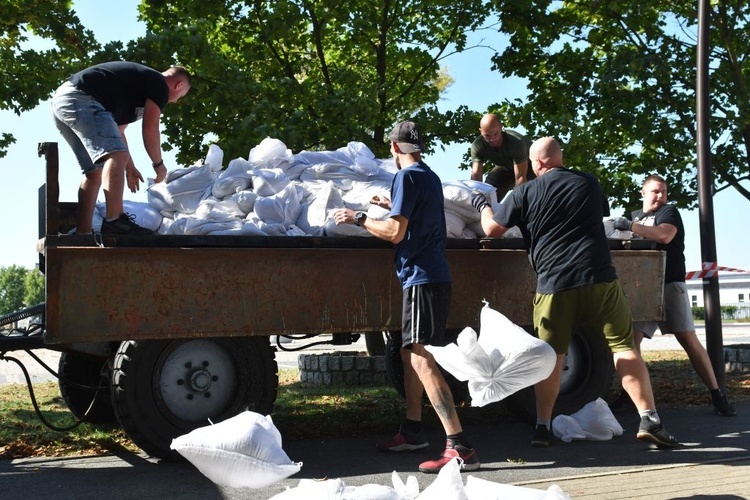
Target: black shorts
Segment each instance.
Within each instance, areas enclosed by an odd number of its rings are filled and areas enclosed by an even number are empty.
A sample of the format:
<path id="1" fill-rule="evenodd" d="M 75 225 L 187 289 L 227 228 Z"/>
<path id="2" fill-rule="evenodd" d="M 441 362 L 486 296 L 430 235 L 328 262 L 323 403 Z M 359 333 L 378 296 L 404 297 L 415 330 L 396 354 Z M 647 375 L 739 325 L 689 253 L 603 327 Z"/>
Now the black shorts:
<path id="1" fill-rule="evenodd" d="M 446 326 L 450 308 L 452 285 L 449 281 L 445 283 L 433 283 L 409 287 L 403 291 L 402 318 L 402 347 L 407 348 L 414 343 L 437 346 L 444 346 L 456 339 L 446 336 Z"/>

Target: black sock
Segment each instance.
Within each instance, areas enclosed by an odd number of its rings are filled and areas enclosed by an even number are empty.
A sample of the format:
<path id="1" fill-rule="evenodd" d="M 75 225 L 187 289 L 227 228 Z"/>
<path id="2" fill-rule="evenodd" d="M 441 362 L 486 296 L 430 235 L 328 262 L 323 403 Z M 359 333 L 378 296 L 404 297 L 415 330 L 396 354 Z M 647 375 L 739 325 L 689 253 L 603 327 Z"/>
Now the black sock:
<path id="1" fill-rule="evenodd" d="M 460 433 L 449 435 L 447 435 L 448 447 L 455 448 L 458 444 L 466 448 L 471 449 L 472 447 L 466 440 L 462 431 Z"/>
<path id="2" fill-rule="evenodd" d="M 420 433 L 422 429 L 421 421 L 417 421 L 406 419 L 402 424 L 401 428 L 403 432 L 412 435 L 416 435 Z"/>

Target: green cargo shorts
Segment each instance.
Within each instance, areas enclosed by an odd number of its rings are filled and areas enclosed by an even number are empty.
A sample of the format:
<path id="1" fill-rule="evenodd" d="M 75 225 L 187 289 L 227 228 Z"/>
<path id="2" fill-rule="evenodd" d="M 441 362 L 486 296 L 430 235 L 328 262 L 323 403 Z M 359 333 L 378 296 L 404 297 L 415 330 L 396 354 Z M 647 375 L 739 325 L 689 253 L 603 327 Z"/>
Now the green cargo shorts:
<path id="1" fill-rule="evenodd" d="M 534 300 L 534 327 L 538 337 L 551 345 L 557 354 L 566 354 L 574 331 L 578 327 L 589 327 L 595 332 L 602 332 L 613 353 L 633 349 L 632 320 L 629 303 L 617 279 L 611 282 L 588 285 L 550 294 L 536 293 Z"/>

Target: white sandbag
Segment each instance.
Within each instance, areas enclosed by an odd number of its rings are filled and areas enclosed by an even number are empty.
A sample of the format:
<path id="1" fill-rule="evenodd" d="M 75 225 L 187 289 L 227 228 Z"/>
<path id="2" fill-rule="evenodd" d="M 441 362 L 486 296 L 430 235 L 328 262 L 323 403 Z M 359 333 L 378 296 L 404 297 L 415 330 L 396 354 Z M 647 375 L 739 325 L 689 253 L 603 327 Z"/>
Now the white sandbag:
<path id="1" fill-rule="evenodd" d="M 519 500 L 570 500 L 571 497 L 564 492 L 558 485 L 553 484 L 546 490 L 542 490 L 499 483 L 494 482 L 482 479 L 469 475 L 466 482 L 465 491 L 469 499 L 496 500 L 504 500 L 508 499 Z"/>
<path id="2" fill-rule="evenodd" d="M 462 181 L 453 181 L 443 182 L 444 205 L 446 210 L 449 210 L 463 218 L 466 223 L 469 224 L 480 220 L 480 216 L 471 203 L 472 191 L 477 190 L 485 194 L 492 206 L 497 205 L 496 188 L 492 185 L 477 181 L 469 180 Z"/>
<path id="3" fill-rule="evenodd" d="M 381 198 L 390 196 L 391 183 L 387 183 L 380 181 L 353 181 L 349 190 L 342 193 L 342 198 L 347 207 L 356 211 L 367 211 L 371 204 L 373 197 L 377 196 Z"/>
<path id="4" fill-rule="evenodd" d="M 239 192 L 229 197 L 236 203 L 238 207 L 245 216 L 253 211 L 254 205 L 258 195 L 248 188 Z"/>
<path id="5" fill-rule="evenodd" d="M 216 144 L 211 144 L 204 160 L 204 164 L 208 165 L 212 172 L 218 172 L 222 170 L 223 164 L 223 158 L 224 154 L 222 149 Z"/>
<path id="6" fill-rule="evenodd" d="M 445 210 L 445 217 L 446 223 L 447 237 L 452 238 L 462 238 L 464 229 L 466 228 L 466 224 L 463 218 L 458 215 L 454 212 L 450 210 Z"/>
<path id="7" fill-rule="evenodd" d="M 569 416 L 565 415 L 559 415 L 553 419 L 552 424 L 553 433 L 564 442 L 569 442 L 573 440 L 584 440 L 604 441 L 623 434 L 623 429 L 605 401 L 601 398 L 597 398 L 597 400 L 590 402 L 578 411 Z"/>
<path id="8" fill-rule="evenodd" d="M 394 490 L 399 494 L 400 498 L 407 500 L 415 500 L 419 494 L 419 485 L 415 476 L 411 475 L 407 477 L 405 484 L 396 471 L 394 470 L 392 474 L 392 482 Z"/>
<path id="9" fill-rule="evenodd" d="M 469 500 L 464 487 L 460 473 L 459 465 L 457 460 L 452 460 L 441 468 L 436 479 L 421 493 L 417 497 L 418 500 Z"/>
<path id="10" fill-rule="evenodd" d="M 133 221 L 140 226 L 149 229 L 156 232 L 162 223 L 163 216 L 159 211 L 147 203 L 143 202 L 138 202 L 130 200 L 123 200 L 123 208 L 125 213 L 133 217 Z M 92 219 L 93 225 L 96 226 L 97 221 L 99 230 L 101 226 L 101 219 L 106 218 L 106 205 L 103 201 L 96 205 L 96 212 L 98 212 L 100 219 Z"/>
<path id="11" fill-rule="evenodd" d="M 288 184 L 286 187 L 274 195 L 266 197 L 259 197 L 256 201 L 254 207 L 254 211 L 258 216 L 262 220 L 268 224 L 280 224 L 286 227 L 296 223 L 301 211 L 301 194 L 293 184 Z"/>
<path id="12" fill-rule="evenodd" d="M 240 158 L 231 161 L 226 170 L 222 171 L 218 178 L 214 183 L 212 187 L 212 195 L 220 199 L 232 195 L 248 188 L 252 187 L 252 180 L 251 176 L 248 172 L 251 168 L 250 163 L 245 160 Z"/>
<path id="13" fill-rule="evenodd" d="M 276 168 L 256 168 L 248 170 L 252 185 L 252 189 L 258 196 L 267 197 L 279 193 L 289 185 L 291 181 L 286 175 L 283 170 Z"/>
<path id="14" fill-rule="evenodd" d="M 177 212 L 190 214 L 195 212 L 201 200 L 210 195 L 214 177 L 208 165 L 202 165 L 169 171 L 164 181 L 150 185 L 147 191 L 148 203 L 163 214 Z"/>
<path id="15" fill-rule="evenodd" d="M 291 150 L 287 149 L 284 143 L 280 140 L 267 137 L 259 144 L 250 150 L 248 160 L 255 168 L 279 168 L 283 171 L 293 163 L 293 157 Z"/>
<path id="16" fill-rule="evenodd" d="M 323 480 L 301 479 L 297 487 L 293 488 L 289 488 L 283 492 L 273 496 L 270 500 L 343 500 L 346 487 L 343 480 L 339 479 L 327 479 Z"/>
<path id="17" fill-rule="evenodd" d="M 403 500 L 393 487 L 374 484 L 366 484 L 359 486 L 350 486 L 346 487 L 343 493 L 343 500 Z"/>
<path id="18" fill-rule="evenodd" d="M 479 336 L 472 328 L 468 327 L 459 334 L 457 342 L 443 347 L 427 346 L 427 350 L 432 353 L 438 363 L 459 380 L 467 381 L 472 406 L 482 406 L 500 400 L 522 389 L 545 379 L 551 374 L 556 362 L 556 354 L 548 344 L 532 336 L 522 328 L 514 324 L 506 317 L 485 304 L 480 315 L 481 332 Z"/>
<path id="19" fill-rule="evenodd" d="M 334 186 L 332 182 L 326 182 L 316 193 L 312 194 L 310 199 L 301 207 L 300 214 L 297 220 L 296 225 L 308 234 L 315 236 L 322 236 L 324 233 L 326 221 L 330 209 L 338 207 L 343 207 L 344 203 L 338 189 Z"/>
<path id="20" fill-rule="evenodd" d="M 231 197 L 222 200 L 211 197 L 201 201 L 194 215 L 197 218 L 202 218 L 217 221 L 223 221 L 235 219 L 244 219 L 245 215 L 236 202 Z"/>
<path id="21" fill-rule="evenodd" d="M 281 436 L 270 417 L 247 411 L 236 416 L 214 425 L 205 426 L 173 439 L 170 448 L 177 451 L 216 484 L 231 487 L 265 488 L 299 471 L 303 463 L 293 463 L 282 448 Z"/>

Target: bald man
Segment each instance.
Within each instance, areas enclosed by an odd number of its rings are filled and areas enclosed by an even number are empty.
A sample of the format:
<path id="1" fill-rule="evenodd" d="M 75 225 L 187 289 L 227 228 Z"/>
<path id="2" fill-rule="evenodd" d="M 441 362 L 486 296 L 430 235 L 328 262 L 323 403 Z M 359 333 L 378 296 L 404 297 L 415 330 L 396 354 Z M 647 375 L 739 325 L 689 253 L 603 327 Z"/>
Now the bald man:
<path id="1" fill-rule="evenodd" d="M 488 236 L 500 236 L 510 227 L 519 226 L 529 246 L 530 259 L 537 278 L 533 318 L 535 331 L 539 338 L 551 345 L 557 354 L 556 366 L 549 378 L 535 385 L 537 421 L 531 446 L 546 447 L 552 441 L 551 424 L 554 405 L 558 395 L 566 356 L 572 335 L 579 326 L 589 326 L 596 332 L 601 332 L 613 353 L 615 366 L 622 379 L 623 386 L 635 403 L 641 418 L 637 439 L 653 443 L 660 447 L 675 447 L 678 441 L 664 428 L 656 409 L 648 372 L 638 350 L 634 348 L 630 307 L 617 279 L 602 221 L 609 213 L 608 203 L 598 182 L 592 175 L 564 168 L 561 145 L 552 137 L 536 140 L 531 146 L 529 156 L 537 180 L 514 189 L 494 214 L 484 194 L 476 193 L 471 201 L 481 215 L 482 226 Z"/>
<path id="2" fill-rule="evenodd" d="M 471 179 L 483 182 L 485 171 L 489 169 L 485 182 L 495 187 L 497 191 L 497 199 L 501 201 L 508 191 L 528 180 L 528 156 L 529 142 L 526 137 L 512 130 L 505 130 L 496 114 L 489 113 L 484 115 L 480 122 L 480 136 L 475 139 L 471 146 L 472 170 Z"/>

